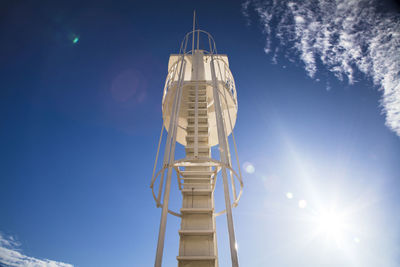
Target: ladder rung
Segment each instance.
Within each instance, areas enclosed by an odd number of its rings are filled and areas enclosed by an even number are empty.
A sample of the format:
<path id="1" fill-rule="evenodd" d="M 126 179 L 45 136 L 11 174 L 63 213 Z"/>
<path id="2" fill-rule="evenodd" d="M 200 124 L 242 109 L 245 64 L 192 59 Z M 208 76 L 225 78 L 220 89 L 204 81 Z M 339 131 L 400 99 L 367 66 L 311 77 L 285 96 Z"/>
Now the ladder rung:
<path id="1" fill-rule="evenodd" d="M 206 92 L 199 92 L 198 97 L 206 97 L 207 96 Z M 193 91 L 191 94 L 190 92 L 188 96 L 191 97 L 195 97 L 195 93 Z"/>
<path id="2" fill-rule="evenodd" d="M 204 127 L 203 129 L 199 129 L 198 135 L 200 136 L 201 135 L 205 136 L 206 134 L 208 138 L 209 133 L 208 130 L 204 130 Z M 194 129 L 189 129 L 188 131 L 187 129 L 187 134 L 191 136 L 193 135 L 194 136 L 195 134 Z"/>
<path id="3" fill-rule="evenodd" d="M 208 145 L 208 139 L 207 141 L 208 136 L 204 135 L 205 136 L 200 136 L 200 134 L 198 138 L 199 144 L 200 145 Z M 193 137 L 188 137 L 186 138 L 187 144 L 188 146 L 193 145 L 193 144 L 195 141 L 194 135 Z"/>
<path id="4" fill-rule="evenodd" d="M 200 214 L 206 213 L 207 214 L 211 213 L 211 214 L 213 213 L 213 209 L 211 208 L 181 208 L 181 213 L 185 213 Z"/>
<path id="5" fill-rule="evenodd" d="M 210 136 L 207 134 L 200 134 L 199 132 L 198 137 L 201 138 L 205 138 Z M 188 136 L 186 137 L 193 138 L 195 137 L 194 132 L 193 134 L 191 133 L 186 135 Z"/>
<path id="6" fill-rule="evenodd" d="M 199 136 L 198 140 L 199 142 L 199 146 L 205 147 L 209 147 L 208 140 L 205 139 L 209 136 L 205 136 L 203 137 Z M 192 147 L 194 145 L 195 139 L 193 135 L 193 138 L 186 138 L 187 144 L 188 147 Z"/>
<path id="7" fill-rule="evenodd" d="M 198 140 L 200 147 L 201 146 L 205 146 L 203 147 L 207 146 L 208 148 L 208 140 L 205 139 L 208 137 L 201 138 L 200 136 Z M 192 147 L 194 145 L 195 141 L 195 139 L 193 138 L 188 138 L 186 139 L 187 143 L 187 147 Z"/>
<path id="8" fill-rule="evenodd" d="M 208 119 L 208 116 L 203 116 L 205 115 L 201 116 L 198 116 L 199 119 Z M 189 119 L 195 119 L 195 116 L 190 116 L 186 117 Z"/>
<path id="9" fill-rule="evenodd" d="M 207 109 L 200 109 L 199 107 L 198 111 L 198 115 L 206 115 L 207 113 Z M 195 110 L 193 109 L 188 109 L 188 113 L 189 117 L 191 115 L 195 115 Z"/>
<path id="10" fill-rule="evenodd" d="M 198 100 L 201 101 L 206 101 L 207 99 L 206 95 L 205 94 L 203 95 L 198 95 Z M 194 102 L 196 97 L 195 95 L 194 95 L 189 95 L 189 100 L 193 99 Z"/>
<path id="11" fill-rule="evenodd" d="M 202 87 L 204 88 L 200 88 L 199 86 L 198 91 L 206 91 L 206 88 Z M 190 88 L 189 91 L 194 92 L 197 90 L 194 88 Z"/>
<path id="12" fill-rule="evenodd" d="M 208 123 L 198 123 L 198 127 L 200 128 L 204 128 L 207 127 L 208 129 Z M 187 128 L 195 128 L 195 125 L 187 125 Z"/>
<path id="13" fill-rule="evenodd" d="M 206 92 L 205 89 L 201 89 L 200 91 L 199 89 L 199 92 L 204 93 Z M 190 93 L 194 93 L 195 95 L 195 90 L 190 90 Z M 196 95 L 192 96 L 195 97 L 195 96 Z"/>
<path id="14" fill-rule="evenodd" d="M 194 166 L 199 167 L 211 167 L 220 166 L 218 165 L 220 164 L 209 161 L 206 161 L 205 163 L 204 159 L 190 158 L 188 159 L 190 159 L 192 164 L 195 163 L 196 165 Z M 193 165 L 186 165 L 185 167 L 193 167 Z"/>
<path id="15" fill-rule="evenodd" d="M 214 234 L 214 230 L 179 230 L 179 234 L 182 235 L 191 235 L 202 236 L 207 235 L 205 236 L 212 235 Z"/>
<path id="16" fill-rule="evenodd" d="M 204 116 L 199 116 L 198 119 L 198 123 L 201 124 L 207 124 L 208 126 L 208 118 Z M 191 117 L 187 119 L 189 125 L 190 124 L 195 124 L 195 118 L 193 117 Z"/>
<path id="17" fill-rule="evenodd" d="M 211 178 L 192 178 L 194 177 L 186 178 L 184 177 L 179 179 L 184 180 L 186 185 L 190 184 L 192 183 L 185 182 L 189 180 L 198 181 L 211 181 Z M 206 184 L 208 183 L 204 183 L 202 184 Z"/>
<path id="18" fill-rule="evenodd" d="M 207 121 L 198 120 L 198 127 L 201 128 L 209 127 L 209 126 Z M 188 128 L 195 128 L 195 122 L 189 121 L 187 127 Z"/>
<path id="19" fill-rule="evenodd" d="M 215 261 L 217 257 L 215 256 L 177 256 L 177 260 L 180 261 Z"/>
<path id="20" fill-rule="evenodd" d="M 183 189 L 187 189 L 192 190 L 193 188 L 193 193 L 195 190 L 202 189 L 210 189 L 212 185 L 211 183 L 195 183 L 197 184 L 191 183 L 186 183 L 182 185 L 183 187 Z"/>
<path id="21" fill-rule="evenodd" d="M 198 111 L 207 111 L 207 108 L 200 108 L 199 106 Z M 188 108 L 188 111 L 193 112 L 195 112 L 195 109 L 193 108 Z"/>
<path id="22" fill-rule="evenodd" d="M 210 147 L 206 146 L 198 146 L 198 151 L 201 152 L 208 152 L 210 149 Z M 193 151 L 195 150 L 193 146 L 186 146 L 186 151 Z"/>
<path id="23" fill-rule="evenodd" d="M 180 191 L 184 194 L 193 195 L 208 195 L 212 193 L 213 192 L 212 189 L 196 189 L 194 190 L 185 188 Z"/>
<path id="24" fill-rule="evenodd" d="M 185 186 L 185 188 L 192 189 L 192 188 L 195 189 L 198 187 L 195 186 L 211 186 L 212 184 L 211 185 L 211 180 L 208 181 L 210 182 L 200 183 L 186 182 L 181 185 Z M 200 189 L 206 189 L 204 188 L 199 188 Z"/>
<path id="25" fill-rule="evenodd" d="M 198 104 L 198 108 L 201 109 L 207 108 L 207 103 L 205 102 L 199 102 Z M 193 102 L 189 102 L 188 104 L 189 108 L 190 108 L 194 109 L 195 107 L 195 103 Z"/>
<path id="26" fill-rule="evenodd" d="M 191 176 L 206 176 L 204 175 L 211 176 L 214 172 L 212 171 L 180 171 L 180 172 L 184 177 Z"/>

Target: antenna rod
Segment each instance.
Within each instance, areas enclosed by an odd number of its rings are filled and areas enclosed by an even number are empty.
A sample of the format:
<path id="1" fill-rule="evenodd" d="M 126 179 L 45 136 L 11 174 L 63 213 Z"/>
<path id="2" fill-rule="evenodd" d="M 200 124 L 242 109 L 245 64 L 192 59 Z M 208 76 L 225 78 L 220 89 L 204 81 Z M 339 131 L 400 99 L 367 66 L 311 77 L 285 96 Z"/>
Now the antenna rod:
<path id="1" fill-rule="evenodd" d="M 199 35 L 200 31 L 198 30 L 197 32 L 197 50 L 199 50 Z M 198 28 L 199 30 L 199 24 L 197 20 L 197 30 Z"/>
<path id="2" fill-rule="evenodd" d="M 194 9 L 193 22 L 193 33 L 192 37 L 193 35 L 192 40 L 192 55 L 194 51 L 194 47 L 195 31 L 195 22 L 196 12 Z"/>

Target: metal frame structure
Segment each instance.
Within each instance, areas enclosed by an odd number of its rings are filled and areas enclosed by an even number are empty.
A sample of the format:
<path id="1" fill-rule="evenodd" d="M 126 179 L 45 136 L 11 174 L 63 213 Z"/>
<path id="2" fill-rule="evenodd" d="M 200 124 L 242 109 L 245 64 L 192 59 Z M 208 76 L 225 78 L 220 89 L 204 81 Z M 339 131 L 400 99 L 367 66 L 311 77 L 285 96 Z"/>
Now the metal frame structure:
<path id="1" fill-rule="evenodd" d="M 239 267 L 233 221 L 232 208 L 237 206 L 243 191 L 243 183 L 233 129 L 236 118 L 237 106 L 237 97 L 235 83 L 226 60 L 217 53 L 215 42 L 212 36 L 208 32 L 193 28 L 192 32 L 186 34 L 181 44 L 180 51 L 176 61 L 170 66 L 166 80 L 162 99 L 163 115 L 164 120 L 161 132 L 150 186 L 157 206 L 162 208 L 155 263 L 154 267 L 161 267 L 164 245 L 167 217 L 168 213 L 183 218 L 182 212 L 173 211 L 168 208 L 173 170 L 175 171 L 179 187 L 182 192 L 187 191 L 185 177 L 190 173 L 187 169 L 200 167 L 201 171 L 191 173 L 207 174 L 210 181 L 200 186 L 208 185 L 213 195 L 219 171 L 221 173 L 224 191 L 225 210 L 218 212 L 211 210 L 213 217 L 226 213 L 227 219 L 232 267 Z M 220 160 L 212 158 L 210 152 L 205 156 L 200 153 L 201 146 L 199 140 L 200 136 L 199 131 L 199 105 L 204 103 L 199 101 L 199 91 L 210 87 L 209 96 L 206 89 L 206 111 L 212 111 L 205 117 L 215 120 L 215 124 L 207 128 L 209 141 L 212 131 L 218 137 L 207 145 L 210 149 L 212 145 L 219 144 Z M 175 151 L 177 139 L 187 150 L 189 147 L 184 138 L 188 136 L 189 126 L 188 122 L 189 118 L 181 115 L 186 104 L 183 98 L 189 85 L 194 93 L 194 119 L 191 123 L 194 127 L 193 152 L 188 153 L 184 159 L 175 159 Z M 199 81 L 199 69 L 196 65 L 196 57 L 205 60 L 209 60 L 210 78 Z M 159 153 L 163 137 L 164 128 L 168 131 L 161 169 L 156 171 L 158 163 Z M 231 133 L 238 171 L 237 173 L 232 166 L 228 137 Z M 200 38 L 204 36 L 208 44 L 208 49 L 199 49 Z M 188 64 L 192 71 L 192 79 L 187 79 Z M 200 187 L 191 186 L 192 196 L 194 191 L 201 191 Z M 187 46 L 191 38 L 193 48 L 187 52 Z M 235 177 L 240 185 L 239 195 L 236 190 Z M 215 263 L 206 266 L 218 266 L 218 262 L 215 254 Z M 233 195 L 233 200 L 231 202 L 230 189 Z M 200 260 L 193 256 L 190 260 Z M 231 184 L 231 190 L 229 186 L 229 179 Z M 158 184 L 158 192 L 155 191 Z M 215 117 L 211 118 L 215 112 Z M 199 89 L 201 85 L 203 89 Z"/>

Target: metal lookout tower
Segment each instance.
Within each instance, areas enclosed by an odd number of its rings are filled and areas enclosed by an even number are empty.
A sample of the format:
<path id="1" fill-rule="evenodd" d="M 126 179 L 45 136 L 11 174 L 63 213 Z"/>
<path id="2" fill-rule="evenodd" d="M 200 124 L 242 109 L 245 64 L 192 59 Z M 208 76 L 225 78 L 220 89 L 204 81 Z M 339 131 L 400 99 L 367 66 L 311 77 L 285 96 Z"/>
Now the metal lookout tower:
<path id="1" fill-rule="evenodd" d="M 182 42 L 179 54 L 170 55 L 168 67 L 168 73 L 165 84 L 162 101 L 163 124 L 158 146 L 151 184 L 152 193 L 158 207 L 162 210 L 155 263 L 154 267 L 161 267 L 163 252 L 167 218 L 168 213 L 181 218 L 179 254 L 177 258 L 179 267 L 218 267 L 218 259 L 215 217 L 226 213 L 232 266 L 239 267 L 232 213 L 232 207 L 237 206 L 243 189 L 243 184 L 233 131 L 236 120 L 237 110 L 237 98 L 234 80 L 229 67 L 228 56 L 217 53 L 216 45 L 212 36 L 203 30 L 195 29 L 195 15 L 192 32 L 187 33 Z M 180 211 L 173 211 L 168 208 L 171 186 L 171 179 L 176 175 L 182 196 L 182 206 Z M 222 177 L 223 188 L 225 203 L 225 211 L 214 211 L 214 193 L 217 177 Z M 167 136 L 161 169 L 156 171 L 164 127 L 167 132 Z M 175 150 L 177 142 L 184 146 L 186 153 L 186 157 L 181 159 L 175 159 Z M 230 142 L 233 146 L 238 172 L 233 169 Z M 212 146 L 218 146 L 219 155 L 211 155 Z M 237 193 L 236 183 L 240 185 L 240 189 Z"/>

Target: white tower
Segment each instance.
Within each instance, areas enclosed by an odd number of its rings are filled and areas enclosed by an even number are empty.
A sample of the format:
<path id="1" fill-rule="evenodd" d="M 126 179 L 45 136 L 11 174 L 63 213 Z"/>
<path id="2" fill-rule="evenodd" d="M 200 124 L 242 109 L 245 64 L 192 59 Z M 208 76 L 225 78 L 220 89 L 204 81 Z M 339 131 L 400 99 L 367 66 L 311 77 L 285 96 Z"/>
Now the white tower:
<path id="1" fill-rule="evenodd" d="M 226 213 L 232 264 L 233 267 L 239 266 L 232 214 L 232 207 L 236 206 L 242 193 L 243 186 L 233 130 L 236 121 L 237 109 L 237 101 L 235 83 L 229 68 L 227 55 L 218 54 L 213 37 L 205 31 L 197 30 L 193 27 L 193 31 L 189 32 L 182 41 L 180 53 L 170 55 L 168 67 L 168 72 L 162 100 L 163 122 L 153 173 L 151 184 L 152 193 L 158 207 L 162 207 L 162 211 L 155 264 L 154 267 L 161 267 L 163 252 L 167 217 L 168 213 L 180 217 L 181 221 L 179 253 L 177 257 L 179 267 L 218 267 L 218 260 L 215 217 L 222 214 Z M 169 210 L 168 205 L 170 194 L 171 180 L 175 171 L 178 180 L 179 188 L 182 193 L 182 207 L 179 212 Z M 214 210 L 214 190 L 218 176 L 222 177 L 226 210 L 218 212 Z M 168 132 L 165 144 L 164 156 L 161 169 L 156 173 L 157 164 L 164 127 Z M 185 147 L 186 157 L 182 159 L 175 159 L 175 153 L 176 141 Z M 233 169 L 230 152 L 229 139 L 233 140 L 233 144 L 238 172 Z M 211 154 L 211 147 L 218 145 L 219 159 Z M 235 180 L 240 184 L 240 191 L 237 195 Z M 158 189 L 154 190 L 157 183 Z"/>

